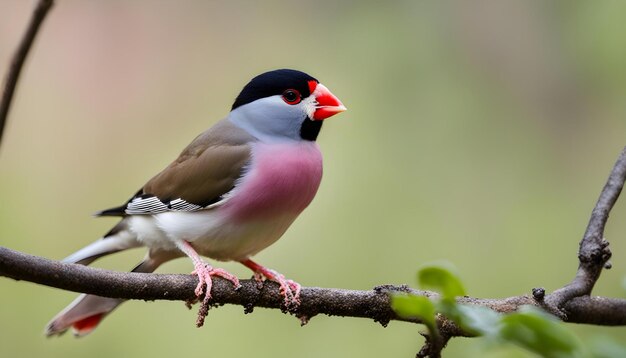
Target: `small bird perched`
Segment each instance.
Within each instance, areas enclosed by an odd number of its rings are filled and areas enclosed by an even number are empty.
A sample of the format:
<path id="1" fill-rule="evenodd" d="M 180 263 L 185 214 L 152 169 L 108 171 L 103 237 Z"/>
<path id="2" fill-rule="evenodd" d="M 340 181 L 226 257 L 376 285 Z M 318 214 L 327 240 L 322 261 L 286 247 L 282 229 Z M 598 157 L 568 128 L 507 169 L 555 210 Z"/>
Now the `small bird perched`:
<path id="1" fill-rule="evenodd" d="M 135 247 L 146 246 L 149 250 L 143 261 L 131 271 L 136 272 L 152 272 L 164 262 L 187 255 L 192 261 L 199 282 L 194 292 L 199 299 L 204 294 L 204 305 L 210 300 L 212 277 L 219 276 L 231 281 L 237 289 L 240 285 L 236 277 L 222 269 L 213 267 L 203 261 L 200 255 L 222 261 L 238 261 L 251 269 L 259 281 L 263 277 L 278 283 L 287 308 L 299 305 L 300 285 L 278 273 L 254 262 L 249 258 L 279 239 L 300 213 L 309 205 L 316 193 L 322 177 L 322 156 L 316 141 L 324 119 L 346 110 L 338 98 L 316 79 L 300 71 L 281 69 L 259 74 L 246 85 L 236 99 L 228 116 L 194 139 L 171 164 L 151 179 L 124 205 L 99 212 L 95 216 L 118 216 L 122 219 L 102 238 L 67 257 L 62 261 L 88 265 L 99 257 Z M 91 332 L 101 320 L 125 300 L 83 294 L 56 316 L 46 327 L 47 336 L 62 334 L 71 326 L 78 337 Z"/>

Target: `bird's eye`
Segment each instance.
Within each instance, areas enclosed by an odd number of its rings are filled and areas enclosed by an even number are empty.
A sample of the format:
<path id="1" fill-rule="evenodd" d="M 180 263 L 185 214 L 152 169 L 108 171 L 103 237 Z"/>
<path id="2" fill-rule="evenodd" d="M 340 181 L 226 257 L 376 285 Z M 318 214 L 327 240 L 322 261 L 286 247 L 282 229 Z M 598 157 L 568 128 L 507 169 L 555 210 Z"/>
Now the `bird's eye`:
<path id="1" fill-rule="evenodd" d="M 297 90 L 293 89 L 289 89 L 285 91 L 284 91 L 282 95 L 283 100 L 288 104 L 293 105 L 300 103 L 301 99 L 301 95 L 300 94 Z"/>

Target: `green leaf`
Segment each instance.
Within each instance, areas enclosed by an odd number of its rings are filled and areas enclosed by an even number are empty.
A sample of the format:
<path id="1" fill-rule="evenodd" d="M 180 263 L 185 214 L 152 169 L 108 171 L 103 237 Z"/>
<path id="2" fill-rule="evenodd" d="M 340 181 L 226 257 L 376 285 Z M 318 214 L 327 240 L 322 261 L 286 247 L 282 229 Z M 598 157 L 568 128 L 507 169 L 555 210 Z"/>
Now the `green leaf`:
<path id="1" fill-rule="evenodd" d="M 456 304 L 456 302 L 444 301 L 440 301 L 435 305 L 435 310 L 453 321 L 466 331 L 478 335 L 489 335 L 494 336 L 498 334 L 501 316 L 500 314 L 484 306 Z"/>
<path id="2" fill-rule="evenodd" d="M 441 262 L 439 263 L 433 263 L 425 265 L 418 272 L 418 282 L 421 288 L 440 292 L 443 300 L 453 302 L 457 296 L 465 296 L 465 290 L 460 279 L 456 273 L 452 273 L 456 270 L 449 263 Z"/>
<path id="3" fill-rule="evenodd" d="M 577 338 L 559 322 L 555 321 L 552 317 L 533 307 L 528 306 L 522 308 L 519 312 L 505 316 L 501 320 L 501 324 L 499 334 L 500 338 L 504 340 L 518 345 L 541 356 L 551 358 L 578 357 L 582 356 L 581 346 Z"/>
<path id="4" fill-rule="evenodd" d="M 431 300 L 426 297 L 407 294 L 395 294 L 391 296 L 391 307 L 398 315 L 404 318 L 417 318 L 421 319 L 423 323 L 431 329 L 436 328 L 435 321 L 435 306 Z"/>
<path id="5" fill-rule="evenodd" d="M 489 308 L 483 306 L 467 305 L 457 305 L 457 312 L 456 317 L 452 319 L 465 330 L 473 333 L 479 335 L 489 336 L 498 334 L 501 315 Z"/>

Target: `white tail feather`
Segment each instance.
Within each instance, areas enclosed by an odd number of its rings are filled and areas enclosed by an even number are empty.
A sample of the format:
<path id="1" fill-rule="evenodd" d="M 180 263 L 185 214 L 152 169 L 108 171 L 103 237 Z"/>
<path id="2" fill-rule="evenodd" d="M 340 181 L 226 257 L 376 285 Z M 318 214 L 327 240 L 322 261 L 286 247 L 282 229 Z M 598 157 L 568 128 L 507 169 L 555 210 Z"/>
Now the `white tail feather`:
<path id="1" fill-rule="evenodd" d="M 89 264 L 99 257 L 128 249 L 142 246 L 142 244 L 136 240 L 136 236 L 127 230 L 124 230 L 112 235 L 102 238 L 79 250 L 62 260 L 63 262 L 70 263 L 77 263 L 87 265 Z"/>

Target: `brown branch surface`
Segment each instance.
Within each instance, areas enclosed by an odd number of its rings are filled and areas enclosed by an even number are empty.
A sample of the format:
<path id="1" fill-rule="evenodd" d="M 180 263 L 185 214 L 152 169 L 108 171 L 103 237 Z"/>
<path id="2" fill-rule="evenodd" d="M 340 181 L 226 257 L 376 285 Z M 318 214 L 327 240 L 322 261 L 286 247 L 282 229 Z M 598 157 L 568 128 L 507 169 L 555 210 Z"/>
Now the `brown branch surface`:
<path id="1" fill-rule="evenodd" d="M 23 280 L 66 290 L 115 298 L 149 300 L 176 300 L 187 301 L 195 299 L 194 289 L 198 282 L 196 276 L 180 274 L 154 274 L 117 272 L 75 264 L 70 264 L 30 255 L 0 247 L 0 275 L 18 280 Z M 304 287 L 301 294 L 302 303 L 296 311 L 291 312 L 305 322 L 316 315 L 323 314 L 334 316 L 368 318 L 385 325 L 392 320 L 396 320 L 420 323 L 417 319 L 406 319 L 398 317 L 390 307 L 389 300 L 389 292 L 408 292 L 429 297 L 436 297 L 437 293 L 409 289 L 407 286 L 395 286 L 387 285 L 365 291 L 310 287 Z M 278 285 L 272 282 L 266 283 L 260 290 L 254 280 L 241 280 L 242 288 L 236 291 L 229 282 L 216 277 L 212 292 L 212 301 L 215 305 L 230 304 L 243 306 L 248 313 L 255 307 L 271 308 L 284 310 L 282 297 L 278 291 Z M 564 305 L 569 314 L 569 322 L 602 325 L 626 325 L 626 300 L 596 297 L 592 298 L 587 296 L 574 299 Z M 487 299 L 464 297 L 457 299 L 460 304 L 481 305 L 502 313 L 514 312 L 523 305 L 543 306 L 531 294 L 500 299 Z M 470 335 L 443 317 L 441 324 L 449 336 L 466 336 Z"/>
<path id="2" fill-rule="evenodd" d="M 37 5 L 33 13 L 29 24 L 13 57 L 6 76 L 0 104 L 0 142 L 1 142 L 6 120 L 12 101 L 13 96 L 24 62 L 41 25 L 51 7 L 53 6 L 53 0 L 40 0 Z"/>
<path id="3" fill-rule="evenodd" d="M 604 268 L 610 268 L 609 260 L 611 256 L 611 252 L 609 248 L 609 243 L 604 237 L 604 230 L 610 213 L 621 192 L 626 180 L 626 148 L 624 148 L 614 166 L 594 208 L 584 236 L 580 243 L 578 256 L 579 262 L 578 270 L 572 282 L 545 297 L 545 309 L 565 320 L 569 320 L 568 310 L 563 306 L 574 298 L 590 295 L 595 284 Z"/>

